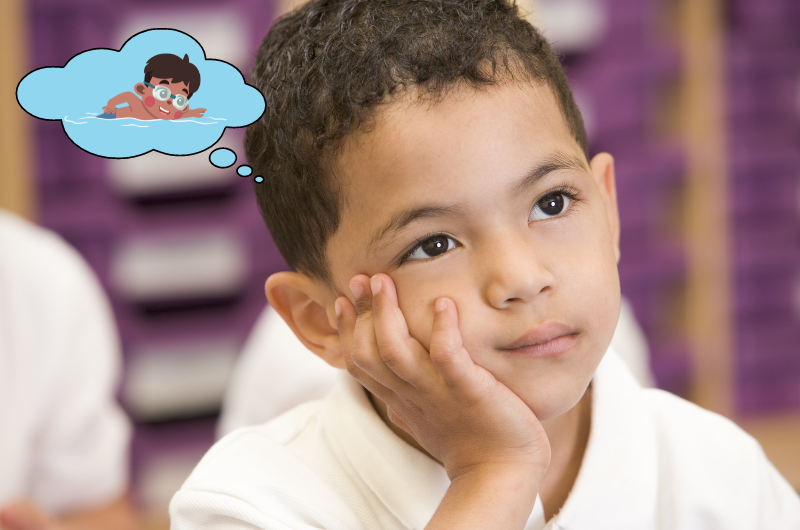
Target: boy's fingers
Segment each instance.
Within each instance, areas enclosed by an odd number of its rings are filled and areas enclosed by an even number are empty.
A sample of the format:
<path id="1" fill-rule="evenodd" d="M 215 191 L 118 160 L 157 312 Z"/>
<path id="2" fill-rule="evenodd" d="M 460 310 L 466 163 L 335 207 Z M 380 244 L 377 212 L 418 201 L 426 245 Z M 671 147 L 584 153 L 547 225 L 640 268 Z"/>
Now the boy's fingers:
<path id="1" fill-rule="evenodd" d="M 430 348 L 431 361 L 450 388 L 468 388 L 474 368 L 474 364 L 471 358 L 464 348 L 458 325 L 457 311 L 453 302 L 447 298 L 438 298 L 436 302 Z"/>
<path id="2" fill-rule="evenodd" d="M 418 389 L 424 387 L 426 382 L 431 382 L 431 375 L 435 375 L 435 370 L 431 364 L 424 347 L 409 335 L 408 327 L 404 317 L 398 305 L 395 287 L 390 277 L 379 273 L 370 279 L 373 294 L 372 307 L 376 342 L 381 359 L 386 365 L 390 369 L 402 379 Z"/>
<path id="3" fill-rule="evenodd" d="M 337 318 L 337 325 L 339 333 L 342 353 L 348 373 L 357 380 L 372 393 L 385 402 L 393 397 L 393 393 L 376 381 L 353 361 L 352 354 L 353 345 L 357 315 L 354 308 L 347 297 L 341 296 L 336 300 Z"/>
<path id="4" fill-rule="evenodd" d="M 369 278 L 365 275 L 357 275 L 351 279 L 349 287 L 354 297 L 356 312 L 359 318 L 370 316 L 372 305 L 371 294 L 369 286 Z"/>
<path id="5" fill-rule="evenodd" d="M 372 293 L 369 282 L 369 277 L 362 274 L 354 277 L 350 283 L 350 288 L 355 298 L 356 318 L 349 353 L 351 359 L 355 365 L 379 383 L 394 391 L 407 390 L 408 384 L 389 369 L 386 364 L 382 361 L 375 335 L 374 317 L 372 310 Z"/>

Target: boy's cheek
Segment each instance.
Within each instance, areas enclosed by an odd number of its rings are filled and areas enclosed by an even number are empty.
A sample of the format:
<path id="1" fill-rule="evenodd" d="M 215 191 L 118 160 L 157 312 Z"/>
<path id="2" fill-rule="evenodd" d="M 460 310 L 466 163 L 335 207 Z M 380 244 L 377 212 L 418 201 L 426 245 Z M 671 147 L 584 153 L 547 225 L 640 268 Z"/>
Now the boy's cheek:
<path id="1" fill-rule="evenodd" d="M 155 99 L 151 96 L 149 96 L 144 99 L 144 102 L 146 106 L 151 107 L 155 104 Z"/>
<path id="2" fill-rule="evenodd" d="M 472 318 L 471 303 L 463 294 L 471 291 L 463 282 L 460 288 L 451 287 L 447 282 L 415 282 L 413 287 L 404 289 L 398 284 L 398 294 L 399 306 L 406 320 L 410 335 L 422 344 L 429 351 L 430 345 L 434 315 L 434 309 L 435 301 L 441 297 L 447 297 L 455 303 L 459 317 L 459 328 L 465 348 L 471 343 L 470 338 L 479 330 Z"/>

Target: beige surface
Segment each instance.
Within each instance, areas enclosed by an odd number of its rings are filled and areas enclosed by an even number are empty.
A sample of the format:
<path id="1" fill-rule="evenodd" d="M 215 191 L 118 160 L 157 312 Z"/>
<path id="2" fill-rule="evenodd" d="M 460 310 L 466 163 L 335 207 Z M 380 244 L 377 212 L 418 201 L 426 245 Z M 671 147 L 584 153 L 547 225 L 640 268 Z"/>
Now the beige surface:
<path id="1" fill-rule="evenodd" d="M 756 418 L 740 419 L 737 423 L 759 441 L 768 457 L 776 467 L 793 487 L 800 492 L 800 412 L 795 413 L 766 416 Z"/>
<path id="2" fill-rule="evenodd" d="M 0 115 L 2 119 L 0 130 L 0 208 L 4 208 L 29 219 L 34 219 L 34 189 L 32 175 L 32 152 L 30 135 L 32 131 L 32 118 L 19 107 L 16 98 L 16 86 L 27 72 L 27 52 L 28 48 L 26 6 L 24 0 L 1 0 L 0 5 Z"/>
<path id="3" fill-rule="evenodd" d="M 681 87 L 680 123 L 687 164 L 687 182 L 684 200 L 685 244 L 687 263 L 687 287 L 685 325 L 693 357 L 694 371 L 689 398 L 698 405 L 729 417 L 733 414 L 733 341 L 731 319 L 730 229 L 728 211 L 728 172 L 725 149 L 723 43 L 721 0 L 679 0 L 677 18 L 684 65 Z"/>

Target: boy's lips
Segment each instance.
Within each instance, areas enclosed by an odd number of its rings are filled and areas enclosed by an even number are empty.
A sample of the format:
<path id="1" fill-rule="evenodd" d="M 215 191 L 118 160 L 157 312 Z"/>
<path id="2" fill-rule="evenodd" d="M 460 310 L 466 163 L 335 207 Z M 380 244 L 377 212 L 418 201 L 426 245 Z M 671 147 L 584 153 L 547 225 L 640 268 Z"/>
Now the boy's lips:
<path id="1" fill-rule="evenodd" d="M 162 114 L 169 115 L 170 113 L 170 111 L 166 110 L 162 107 L 159 106 L 159 110 L 160 110 Z"/>
<path id="2" fill-rule="evenodd" d="M 498 348 L 499 350 L 538 357 L 557 355 L 564 352 L 573 346 L 578 336 L 578 332 L 573 328 L 563 323 L 551 321 L 530 330 L 518 339 L 504 347 Z"/>

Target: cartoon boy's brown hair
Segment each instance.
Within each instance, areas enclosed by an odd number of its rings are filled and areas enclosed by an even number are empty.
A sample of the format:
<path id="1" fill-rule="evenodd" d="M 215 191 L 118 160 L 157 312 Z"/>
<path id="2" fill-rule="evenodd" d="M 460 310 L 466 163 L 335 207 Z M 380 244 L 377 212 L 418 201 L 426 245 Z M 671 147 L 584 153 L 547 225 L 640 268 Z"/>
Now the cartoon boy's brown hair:
<path id="1" fill-rule="evenodd" d="M 163 79 L 171 79 L 173 83 L 184 82 L 187 86 L 189 99 L 199 89 L 200 83 L 200 73 L 196 66 L 189 61 L 188 54 L 184 55 L 183 59 L 173 54 L 158 54 L 149 59 L 144 69 L 145 78 L 144 79 L 145 83 L 149 83 L 153 76 Z"/>
<path id="2" fill-rule="evenodd" d="M 329 238 L 337 231 L 342 201 L 331 167 L 344 140 L 357 129 L 369 127 L 379 108 L 396 97 L 413 92 L 436 101 L 447 95 L 450 88 L 461 85 L 480 89 L 513 79 L 550 87 L 572 135 L 588 159 L 588 148 L 583 122 L 557 55 L 538 30 L 521 17 L 514 0 L 312 0 L 274 22 L 258 51 L 250 82 L 265 95 L 266 113 L 246 131 L 245 144 L 249 163 L 265 180 L 255 186 L 258 205 L 275 243 L 291 268 L 333 285 L 324 252 Z"/>

